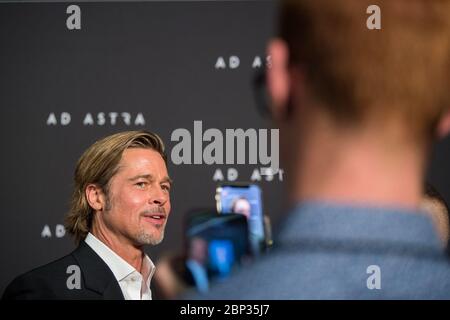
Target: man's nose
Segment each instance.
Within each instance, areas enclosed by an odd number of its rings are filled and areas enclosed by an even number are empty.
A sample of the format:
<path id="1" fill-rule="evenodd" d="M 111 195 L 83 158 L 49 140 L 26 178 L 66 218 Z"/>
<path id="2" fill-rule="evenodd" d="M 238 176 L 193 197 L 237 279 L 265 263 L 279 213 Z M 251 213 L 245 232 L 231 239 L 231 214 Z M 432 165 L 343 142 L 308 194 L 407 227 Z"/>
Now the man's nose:
<path id="1" fill-rule="evenodd" d="M 151 203 L 159 205 L 164 205 L 168 198 L 168 196 L 161 187 L 156 187 L 158 188 L 154 188 L 153 192 L 151 194 L 150 199 L 150 203 Z"/>

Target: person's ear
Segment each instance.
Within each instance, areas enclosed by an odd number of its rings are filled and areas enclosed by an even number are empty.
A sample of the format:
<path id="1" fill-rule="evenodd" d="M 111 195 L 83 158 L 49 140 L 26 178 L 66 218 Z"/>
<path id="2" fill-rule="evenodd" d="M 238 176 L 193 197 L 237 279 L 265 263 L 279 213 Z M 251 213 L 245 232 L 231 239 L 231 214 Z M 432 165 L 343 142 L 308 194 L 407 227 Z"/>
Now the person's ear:
<path id="1" fill-rule="evenodd" d="M 289 62 L 289 53 L 287 45 L 282 39 L 274 39 L 269 43 L 268 50 L 268 54 L 271 58 L 271 65 L 267 71 L 267 86 L 269 94 L 271 98 L 271 113 L 275 119 L 284 119 L 287 112 L 287 108 L 290 91 Z"/>
<path id="2" fill-rule="evenodd" d="M 439 120 L 436 130 L 436 137 L 437 139 L 441 139 L 447 136 L 450 132 L 450 109 L 448 110 L 446 110 Z"/>
<path id="3" fill-rule="evenodd" d="M 105 205 L 105 197 L 101 189 L 101 188 L 94 184 L 89 184 L 86 188 L 85 192 L 86 194 L 86 198 L 90 206 L 96 211 L 101 211 L 104 209 Z"/>

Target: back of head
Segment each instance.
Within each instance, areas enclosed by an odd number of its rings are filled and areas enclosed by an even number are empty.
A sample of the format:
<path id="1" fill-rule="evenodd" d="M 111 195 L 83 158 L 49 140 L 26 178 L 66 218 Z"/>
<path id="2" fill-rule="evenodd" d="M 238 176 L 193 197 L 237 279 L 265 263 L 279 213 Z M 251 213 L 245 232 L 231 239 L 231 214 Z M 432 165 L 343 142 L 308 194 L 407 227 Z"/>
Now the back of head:
<path id="1" fill-rule="evenodd" d="M 366 23 L 370 15 L 365 11 L 374 1 L 362 0 L 283 0 L 281 6 L 280 37 L 286 41 L 289 49 L 289 65 L 305 73 L 309 87 L 315 99 L 319 100 L 319 105 L 339 123 L 347 126 L 371 123 L 387 126 L 394 124 L 398 129 L 400 125 L 408 137 L 421 140 L 428 139 L 434 132 L 436 123 L 444 111 L 450 104 L 450 91 L 448 86 L 450 77 L 450 1 L 444 0 L 381 0 L 376 2 L 380 9 L 381 30 L 369 30 Z"/>

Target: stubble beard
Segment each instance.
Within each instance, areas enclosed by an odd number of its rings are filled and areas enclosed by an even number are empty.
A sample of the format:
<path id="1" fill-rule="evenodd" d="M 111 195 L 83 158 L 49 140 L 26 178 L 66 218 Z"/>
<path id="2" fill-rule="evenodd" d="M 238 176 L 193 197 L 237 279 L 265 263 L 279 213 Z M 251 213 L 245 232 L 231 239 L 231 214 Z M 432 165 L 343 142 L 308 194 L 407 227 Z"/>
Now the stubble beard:
<path id="1" fill-rule="evenodd" d="M 156 235 L 156 232 L 149 232 L 142 228 L 140 230 L 135 236 L 135 240 L 141 245 L 149 245 L 153 246 L 157 245 L 162 242 L 162 241 L 164 237 L 165 225 L 160 227 L 161 231 L 159 236 Z"/>

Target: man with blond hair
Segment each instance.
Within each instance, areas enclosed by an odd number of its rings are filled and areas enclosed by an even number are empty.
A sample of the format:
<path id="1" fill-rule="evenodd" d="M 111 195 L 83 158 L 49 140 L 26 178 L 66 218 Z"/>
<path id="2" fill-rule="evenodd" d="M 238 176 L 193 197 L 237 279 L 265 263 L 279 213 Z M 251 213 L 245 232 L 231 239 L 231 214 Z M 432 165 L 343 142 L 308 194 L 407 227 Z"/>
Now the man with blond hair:
<path id="1" fill-rule="evenodd" d="M 292 208 L 278 234 L 274 249 L 259 262 L 238 272 L 233 279 L 214 288 L 209 294 L 199 298 L 244 299 L 450 299 L 450 266 L 430 219 L 419 210 L 424 178 L 432 142 L 448 133 L 450 126 L 449 108 L 450 104 L 450 1 L 408 0 L 369 1 L 365 0 L 281 0 L 279 35 L 268 47 L 271 63 L 267 76 L 267 84 L 271 99 L 272 116 L 280 129 L 281 157 L 287 178 L 288 200 Z M 372 5 L 378 5 L 381 29 L 371 30 L 368 25 Z"/>
<path id="2" fill-rule="evenodd" d="M 162 241 L 167 220 L 170 210 L 170 196 L 171 180 L 167 172 L 163 141 L 155 134 L 144 131 L 129 131 L 111 135 L 96 142 L 86 150 L 79 160 L 75 172 L 74 181 L 75 185 L 71 203 L 71 209 L 66 219 L 66 228 L 78 244 L 78 248 L 70 254 L 58 260 L 19 276 L 5 290 L 3 299 L 109 299 L 148 300 L 152 298 L 150 284 L 155 268 L 153 263 L 143 250 L 145 245 L 157 245 Z"/>

